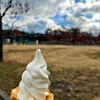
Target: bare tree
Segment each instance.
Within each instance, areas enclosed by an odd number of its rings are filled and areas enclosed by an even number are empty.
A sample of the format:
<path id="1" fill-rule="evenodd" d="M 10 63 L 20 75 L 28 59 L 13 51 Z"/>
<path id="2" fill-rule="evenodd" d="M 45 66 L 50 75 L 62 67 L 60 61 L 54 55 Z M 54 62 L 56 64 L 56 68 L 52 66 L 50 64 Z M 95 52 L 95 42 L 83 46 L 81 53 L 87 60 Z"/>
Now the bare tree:
<path id="1" fill-rule="evenodd" d="M 3 18 L 7 15 L 11 16 L 15 16 L 19 14 L 19 15 L 25 12 L 28 12 L 29 8 L 28 7 L 28 2 L 27 0 L 25 4 L 24 2 L 24 10 L 23 7 L 22 2 L 19 2 L 22 0 L 0 0 L 0 62 L 4 61 L 3 60 L 3 37 L 2 33 L 3 23 Z M 16 22 L 13 22 L 11 29 L 13 26 L 13 24 Z"/>

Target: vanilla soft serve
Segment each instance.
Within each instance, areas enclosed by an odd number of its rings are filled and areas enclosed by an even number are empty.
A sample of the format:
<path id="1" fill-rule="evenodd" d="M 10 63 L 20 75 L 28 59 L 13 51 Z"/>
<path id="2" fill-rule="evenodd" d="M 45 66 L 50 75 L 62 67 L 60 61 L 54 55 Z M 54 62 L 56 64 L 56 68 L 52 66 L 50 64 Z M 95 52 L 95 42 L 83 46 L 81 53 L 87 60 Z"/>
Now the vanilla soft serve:
<path id="1" fill-rule="evenodd" d="M 41 53 L 41 50 L 39 49 L 38 48 L 35 54 L 35 58 L 27 65 L 26 69 L 23 73 L 22 75 L 22 79 L 19 85 L 19 91 L 17 96 L 18 98 L 18 100 L 46 100 L 46 96 L 50 95 L 49 94 L 48 92 L 50 83 L 49 78 L 49 74 L 51 73 L 47 70 L 47 66 L 46 62 L 43 57 Z"/>

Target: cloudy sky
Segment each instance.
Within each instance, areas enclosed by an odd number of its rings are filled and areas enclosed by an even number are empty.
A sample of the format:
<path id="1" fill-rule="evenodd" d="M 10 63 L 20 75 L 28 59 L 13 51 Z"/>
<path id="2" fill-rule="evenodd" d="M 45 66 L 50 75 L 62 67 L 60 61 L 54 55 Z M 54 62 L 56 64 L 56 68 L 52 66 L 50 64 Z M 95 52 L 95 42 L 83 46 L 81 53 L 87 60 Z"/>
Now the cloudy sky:
<path id="1" fill-rule="evenodd" d="M 11 23 L 9 22 L 13 22 L 17 19 L 18 19 L 14 24 L 14 28 L 17 28 L 23 31 L 32 32 L 38 32 L 45 33 L 45 30 L 48 28 L 55 29 L 59 29 L 63 30 L 63 26 L 64 27 L 67 29 L 74 28 L 78 28 L 82 31 L 92 32 L 94 35 L 98 35 L 100 32 L 100 0 L 21 0 L 24 6 L 24 2 L 27 1 L 29 2 L 30 11 L 26 14 L 19 15 L 15 17 L 12 19 L 9 18 L 9 11 L 8 14 L 3 19 L 3 24 L 9 23 L 9 26 L 11 26 Z M 6 26 L 2 27 L 5 28 L 5 27 Z"/>

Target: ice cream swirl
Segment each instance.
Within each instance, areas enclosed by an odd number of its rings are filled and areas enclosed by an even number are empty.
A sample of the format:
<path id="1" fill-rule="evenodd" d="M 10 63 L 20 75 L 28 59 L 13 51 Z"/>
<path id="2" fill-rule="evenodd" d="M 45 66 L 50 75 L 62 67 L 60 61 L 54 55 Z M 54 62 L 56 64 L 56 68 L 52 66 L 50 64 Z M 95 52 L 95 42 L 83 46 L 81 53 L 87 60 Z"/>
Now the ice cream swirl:
<path id="1" fill-rule="evenodd" d="M 19 85 L 20 90 L 19 90 L 18 94 L 17 98 L 18 96 L 18 100 L 46 100 L 46 96 L 50 95 L 49 94 L 48 92 L 50 84 L 49 77 L 50 73 L 47 69 L 47 65 L 46 62 L 43 57 L 41 53 L 41 50 L 39 49 L 38 48 L 35 54 L 35 58 L 27 65 L 26 69 L 23 73 L 22 75 L 22 79 Z"/>

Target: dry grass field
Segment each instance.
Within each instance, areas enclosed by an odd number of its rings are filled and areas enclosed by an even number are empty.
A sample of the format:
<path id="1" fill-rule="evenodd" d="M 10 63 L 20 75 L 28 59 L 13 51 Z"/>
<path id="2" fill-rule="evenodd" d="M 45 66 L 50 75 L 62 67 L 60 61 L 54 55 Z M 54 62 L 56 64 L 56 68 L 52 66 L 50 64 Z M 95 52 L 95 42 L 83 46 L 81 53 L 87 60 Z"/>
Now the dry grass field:
<path id="1" fill-rule="evenodd" d="M 0 63 L 0 88 L 5 91 L 10 95 L 11 89 L 15 88 L 19 83 L 21 79 L 21 75 L 23 71 L 24 71 L 26 66 L 34 57 L 35 52 L 37 48 L 40 48 L 42 51 L 44 57 L 47 62 L 48 66 L 48 69 L 51 73 L 50 77 L 51 83 L 50 90 L 54 93 L 55 97 L 55 100 L 99 100 L 100 98 L 100 67 L 99 69 L 100 63 L 100 47 L 98 46 L 74 46 L 54 45 L 4 45 L 4 61 L 1 65 Z"/>

